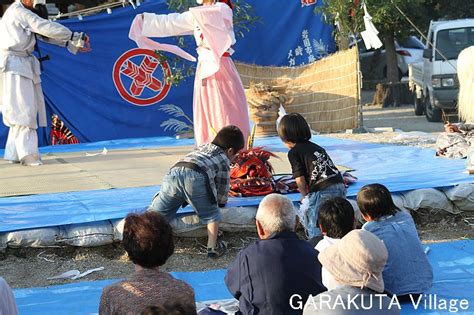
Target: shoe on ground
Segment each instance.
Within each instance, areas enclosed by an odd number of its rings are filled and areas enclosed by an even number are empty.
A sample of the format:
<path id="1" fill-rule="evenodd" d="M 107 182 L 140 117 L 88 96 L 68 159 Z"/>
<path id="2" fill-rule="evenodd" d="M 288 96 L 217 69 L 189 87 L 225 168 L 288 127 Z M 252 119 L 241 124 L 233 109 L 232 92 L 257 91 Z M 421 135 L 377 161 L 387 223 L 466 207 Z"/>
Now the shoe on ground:
<path id="1" fill-rule="evenodd" d="M 28 155 L 21 159 L 21 164 L 25 166 L 39 166 L 43 164 L 41 160 L 35 155 Z"/>
<path id="2" fill-rule="evenodd" d="M 218 258 L 225 254 L 227 251 L 227 242 L 220 240 L 218 240 L 215 248 L 208 248 L 207 251 L 208 257 L 213 258 Z"/>
<path id="3" fill-rule="evenodd" d="M 27 163 L 22 163 L 23 166 L 39 166 L 44 164 L 39 160 L 38 160 L 36 161 L 35 161 Z"/>

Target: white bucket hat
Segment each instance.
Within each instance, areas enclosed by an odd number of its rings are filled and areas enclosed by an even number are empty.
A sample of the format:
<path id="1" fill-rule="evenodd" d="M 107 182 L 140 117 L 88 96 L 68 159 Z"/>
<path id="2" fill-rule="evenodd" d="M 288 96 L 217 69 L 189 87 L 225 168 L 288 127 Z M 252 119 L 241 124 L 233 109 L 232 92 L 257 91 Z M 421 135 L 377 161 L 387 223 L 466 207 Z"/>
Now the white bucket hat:
<path id="1" fill-rule="evenodd" d="M 362 288 L 366 287 L 380 293 L 384 291 L 384 284 L 382 276 L 382 272 L 387 261 L 388 255 L 386 247 L 382 241 L 373 234 L 365 230 L 353 230 L 346 235 L 337 243 L 327 248 L 318 255 L 318 258 L 322 264 L 334 277 L 340 284 L 348 285 Z"/>

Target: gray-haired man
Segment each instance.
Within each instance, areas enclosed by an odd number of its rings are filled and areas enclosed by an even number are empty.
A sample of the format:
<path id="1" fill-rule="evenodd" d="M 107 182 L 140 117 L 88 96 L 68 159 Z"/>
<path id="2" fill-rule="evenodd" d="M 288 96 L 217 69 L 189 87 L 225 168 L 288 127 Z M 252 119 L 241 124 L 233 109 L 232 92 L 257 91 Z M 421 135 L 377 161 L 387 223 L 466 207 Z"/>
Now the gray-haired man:
<path id="1" fill-rule="evenodd" d="M 256 223 L 259 240 L 243 249 L 229 268 L 225 280 L 230 291 L 239 301 L 240 311 L 244 314 L 269 314 L 276 315 L 301 314 L 303 310 L 292 307 L 290 300 L 295 294 L 301 296 L 304 301 L 311 295 L 325 291 L 321 281 L 321 266 L 317 259 L 318 252 L 306 241 L 299 240 L 294 230 L 296 217 L 292 202 L 289 198 L 278 194 L 270 194 L 261 201 L 256 216 Z"/>

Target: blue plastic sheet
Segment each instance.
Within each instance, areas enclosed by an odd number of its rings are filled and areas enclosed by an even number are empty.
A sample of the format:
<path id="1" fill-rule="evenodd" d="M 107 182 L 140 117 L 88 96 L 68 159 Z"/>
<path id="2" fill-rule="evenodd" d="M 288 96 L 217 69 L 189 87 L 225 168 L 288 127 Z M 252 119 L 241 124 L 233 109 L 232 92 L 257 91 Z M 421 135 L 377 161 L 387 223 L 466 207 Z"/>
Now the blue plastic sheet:
<path id="1" fill-rule="evenodd" d="M 432 297 L 432 302 L 435 294 L 439 303 L 443 299 L 466 299 L 469 303 L 469 309 L 464 311 L 458 308 L 458 312 L 451 312 L 445 309 L 424 309 L 423 301 L 418 309 L 414 309 L 411 304 L 403 305 L 402 314 L 453 314 L 474 314 L 474 240 L 459 241 L 435 244 L 429 244 L 430 249 L 428 257 L 433 268 L 434 278 L 433 286 L 429 293 Z"/>
<path id="2" fill-rule="evenodd" d="M 398 192 L 424 188 L 447 187 L 462 183 L 474 183 L 474 177 L 465 173 L 465 161 L 440 158 L 435 157 L 434 150 L 411 147 L 351 141 L 319 136 L 314 136 L 312 140 L 325 148 L 336 163 L 356 170 L 352 173 L 360 179 L 348 188 L 348 197 L 354 197 L 363 185 L 374 183 L 383 183 L 391 192 Z M 125 217 L 128 212 L 143 210 L 149 205 L 154 194 L 160 189 L 157 185 L 147 187 L 77 192 L 18 197 L 0 198 L 0 232 L 51 226 L 83 223 Z M 189 145 L 189 139 L 176 142 L 169 138 L 151 138 L 157 140 L 143 139 L 133 139 L 129 141 L 111 141 L 115 148 L 138 148 L 150 145 L 157 147 L 171 143 Z M 278 137 L 257 139 L 256 145 L 263 145 L 273 151 L 287 152 Z M 257 206 L 262 197 L 230 198 L 229 206 Z M 89 150 L 96 149 L 101 151 L 103 146 L 108 147 L 109 141 L 93 147 L 97 144 L 87 144 L 64 146 L 64 150 L 71 148 Z M 290 194 L 289 197 L 295 202 L 299 200 L 299 194 Z M 192 212 L 190 207 L 180 210 L 184 213 Z M 44 148 L 44 152 L 56 149 L 56 147 Z"/>
<path id="3" fill-rule="evenodd" d="M 146 187 L 89 191 L 65 193 L 36 195 L 21 197 L 0 198 L 0 232 L 4 232 L 28 229 L 75 224 L 90 222 L 124 218 L 128 213 L 144 211 L 151 202 L 154 195 L 159 190 L 159 186 L 150 186 Z M 262 197 L 251 197 L 247 198 L 230 198 L 227 206 L 231 207 L 244 206 L 253 206 L 258 205 Z M 177 213 L 184 214 L 193 212 L 192 207 L 188 206 L 180 209 Z M 299 194 L 290 194 L 290 198 L 295 202 L 299 200 Z"/>
<path id="4" fill-rule="evenodd" d="M 86 314 L 97 313 L 99 305 L 101 293 L 104 287 L 121 280 L 117 279 L 113 280 L 109 280 L 85 282 L 39 288 L 23 289 L 14 290 L 14 294 L 16 299 L 20 314 L 26 314 L 36 315 L 42 314 L 46 315 L 53 314 Z M 217 295 L 221 299 L 228 299 L 232 297 L 226 288 L 224 282 L 225 270 L 213 270 L 202 272 L 172 272 L 171 274 L 176 278 L 186 282 L 192 286 L 195 292 L 195 297 L 197 301 L 205 301 L 214 299 Z"/>
<path id="5" fill-rule="evenodd" d="M 438 301 L 442 299 L 466 299 L 469 303 L 469 309 L 465 311 L 459 311 L 455 314 L 474 314 L 474 241 L 457 241 L 455 242 L 433 244 L 429 245 L 431 249 L 428 256 L 433 267 L 434 281 L 430 294 L 436 294 Z M 108 280 L 104 281 L 86 282 L 41 288 L 21 289 L 14 290 L 20 314 L 72 314 L 88 314 L 97 312 L 101 294 L 103 287 L 119 280 Z M 177 278 L 189 283 L 195 290 L 196 301 L 218 300 L 232 298 L 224 283 L 225 270 L 214 270 L 203 272 L 183 272 L 171 273 Z M 424 309 L 423 303 L 416 311 L 410 304 L 403 304 L 402 309 L 402 314 L 453 314 L 446 310 Z"/>

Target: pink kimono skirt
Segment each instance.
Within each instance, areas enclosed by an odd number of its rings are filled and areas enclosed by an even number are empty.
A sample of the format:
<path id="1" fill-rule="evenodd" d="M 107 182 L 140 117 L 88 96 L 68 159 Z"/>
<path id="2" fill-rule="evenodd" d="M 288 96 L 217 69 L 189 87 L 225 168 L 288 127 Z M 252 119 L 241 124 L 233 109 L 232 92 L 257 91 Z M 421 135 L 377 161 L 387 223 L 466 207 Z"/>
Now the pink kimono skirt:
<path id="1" fill-rule="evenodd" d="M 231 58 L 223 56 L 221 60 L 219 71 L 213 75 L 204 79 L 198 79 L 199 71 L 201 64 L 198 64 L 194 86 L 193 116 L 194 124 L 194 133 L 195 141 L 197 146 L 207 143 L 212 142 L 217 132 L 222 128 L 228 125 L 234 125 L 240 128 L 244 136 L 245 144 L 245 148 L 247 146 L 248 138 L 250 132 L 249 127 L 249 119 L 246 98 L 242 83 L 236 68 Z"/>

